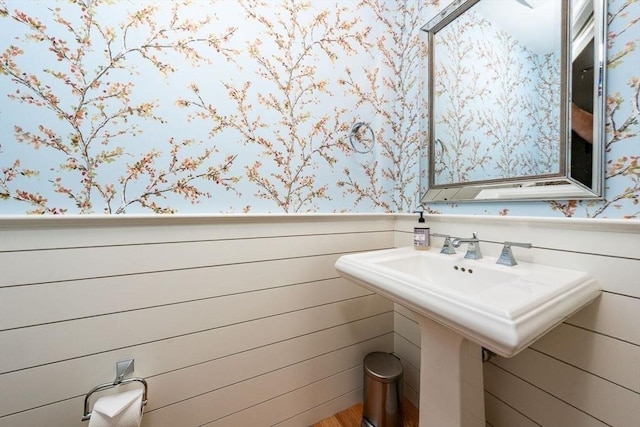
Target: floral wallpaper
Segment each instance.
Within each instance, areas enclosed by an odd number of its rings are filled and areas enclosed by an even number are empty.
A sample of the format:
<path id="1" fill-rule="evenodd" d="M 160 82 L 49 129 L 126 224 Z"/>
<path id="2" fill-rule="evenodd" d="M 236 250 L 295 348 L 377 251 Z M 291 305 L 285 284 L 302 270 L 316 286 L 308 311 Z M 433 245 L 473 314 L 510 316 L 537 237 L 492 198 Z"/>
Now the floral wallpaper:
<path id="1" fill-rule="evenodd" d="M 449 3 L 444 0 L 210 0 L 178 1 L 44 0 L 40 1 L 0 0 L 0 213 L 4 215 L 39 214 L 237 213 L 248 212 L 410 212 L 418 205 L 426 137 L 422 126 L 427 113 L 420 73 L 428 50 L 419 28 Z M 607 200 L 596 202 L 482 203 L 428 206 L 434 212 L 470 214 L 599 217 L 638 217 L 639 170 L 638 95 L 640 88 L 638 37 L 639 2 L 635 0 L 609 0 L 609 25 L 607 111 Z M 371 152 L 358 153 L 350 146 L 349 131 L 359 121 L 370 125 L 376 138 Z"/>
<path id="2" fill-rule="evenodd" d="M 226 0 L 222 1 L 128 1 L 88 0 L 23 2 L 7 0 L 0 3 L 2 33 L 1 96 L 0 210 L 5 214 L 228 212 L 405 211 L 413 208 L 419 191 L 420 113 L 417 73 L 423 43 L 417 38 L 421 11 L 436 2 L 363 0 L 359 2 Z M 358 121 L 369 122 L 376 135 L 375 150 L 367 156 L 355 154 L 348 143 L 349 128 Z"/>
<path id="3" fill-rule="evenodd" d="M 558 173 L 560 165 L 559 137 L 560 133 L 560 57 L 557 52 L 539 54 L 529 49 L 508 33 L 490 22 L 472 7 L 437 33 L 432 54 L 436 56 L 434 95 L 436 145 L 434 151 L 435 184 L 444 185 L 455 183 Z M 552 33 L 544 37 L 553 37 Z"/>

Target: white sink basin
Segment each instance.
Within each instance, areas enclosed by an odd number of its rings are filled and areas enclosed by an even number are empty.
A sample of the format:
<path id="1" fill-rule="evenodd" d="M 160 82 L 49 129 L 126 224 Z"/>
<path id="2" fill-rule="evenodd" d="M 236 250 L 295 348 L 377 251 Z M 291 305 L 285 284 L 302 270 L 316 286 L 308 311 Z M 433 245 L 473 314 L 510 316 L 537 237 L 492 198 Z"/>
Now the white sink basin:
<path id="1" fill-rule="evenodd" d="M 495 258 L 486 257 L 480 260 L 465 260 L 463 254 L 449 255 L 441 254 L 434 248 L 427 251 L 418 251 L 411 247 L 394 249 L 347 255 L 340 257 L 335 266 L 343 277 L 390 299 L 457 332 L 464 337 L 504 357 L 512 357 L 568 317 L 595 299 L 601 292 L 600 286 L 589 274 L 578 271 L 522 262 L 512 267 L 495 264 Z"/>

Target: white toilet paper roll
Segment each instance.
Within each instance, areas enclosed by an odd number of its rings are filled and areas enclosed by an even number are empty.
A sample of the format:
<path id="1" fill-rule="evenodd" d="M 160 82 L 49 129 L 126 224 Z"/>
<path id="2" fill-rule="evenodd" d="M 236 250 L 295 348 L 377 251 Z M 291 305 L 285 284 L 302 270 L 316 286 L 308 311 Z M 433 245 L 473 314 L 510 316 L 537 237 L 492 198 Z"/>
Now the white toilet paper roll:
<path id="1" fill-rule="evenodd" d="M 142 419 L 142 405 L 143 389 L 138 389 L 99 398 L 94 405 L 89 422 L 89 427 L 139 427 Z"/>

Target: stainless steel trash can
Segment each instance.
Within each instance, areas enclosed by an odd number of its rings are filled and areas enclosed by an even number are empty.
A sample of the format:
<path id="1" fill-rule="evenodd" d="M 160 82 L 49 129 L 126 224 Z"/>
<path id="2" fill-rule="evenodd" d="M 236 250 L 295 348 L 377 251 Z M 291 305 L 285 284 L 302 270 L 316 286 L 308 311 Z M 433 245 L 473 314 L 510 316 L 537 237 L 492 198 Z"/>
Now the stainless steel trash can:
<path id="1" fill-rule="evenodd" d="M 363 415 L 361 427 L 402 427 L 402 378 L 403 370 L 400 360 L 392 354 L 381 352 L 372 352 L 365 357 L 363 365 L 364 374 L 363 387 Z"/>

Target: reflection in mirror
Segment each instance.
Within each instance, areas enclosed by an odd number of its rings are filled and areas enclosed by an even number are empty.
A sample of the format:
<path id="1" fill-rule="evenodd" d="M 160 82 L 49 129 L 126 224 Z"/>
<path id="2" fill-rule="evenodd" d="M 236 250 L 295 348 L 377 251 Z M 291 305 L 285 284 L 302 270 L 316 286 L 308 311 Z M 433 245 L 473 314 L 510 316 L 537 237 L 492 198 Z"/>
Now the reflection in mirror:
<path id="1" fill-rule="evenodd" d="M 458 0 L 422 28 L 429 33 L 429 79 L 430 121 L 429 184 L 423 202 L 461 200 L 595 198 L 600 196 L 602 184 L 603 109 L 602 82 L 604 43 L 604 0 Z"/>
<path id="2" fill-rule="evenodd" d="M 571 163 L 570 177 L 590 188 L 593 178 L 593 146 L 594 78 L 594 55 L 595 51 L 594 34 L 594 17 L 593 2 L 585 0 L 580 1 L 574 1 L 574 9 L 572 15 L 572 31 L 573 37 L 572 42 L 571 105 L 571 115 L 572 131 L 570 136 L 571 146 Z"/>

